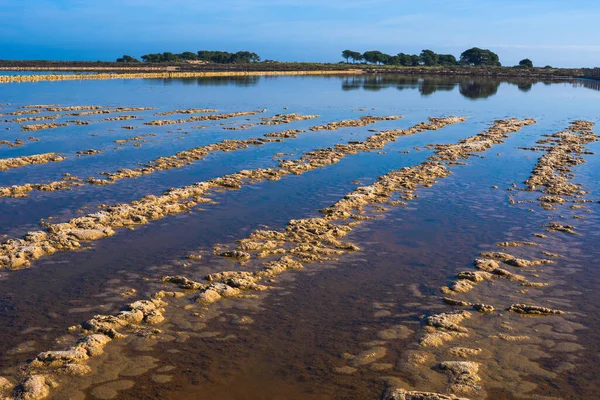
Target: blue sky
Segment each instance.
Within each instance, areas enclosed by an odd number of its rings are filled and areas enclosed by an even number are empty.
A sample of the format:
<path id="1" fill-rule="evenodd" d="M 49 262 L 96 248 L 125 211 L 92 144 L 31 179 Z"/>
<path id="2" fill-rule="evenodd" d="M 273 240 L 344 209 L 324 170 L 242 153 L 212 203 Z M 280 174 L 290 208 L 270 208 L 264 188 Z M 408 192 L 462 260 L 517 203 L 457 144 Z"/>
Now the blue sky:
<path id="1" fill-rule="evenodd" d="M 440 53 L 451 53 L 459 56 L 462 51 L 473 46 L 488 48 L 498 53 L 503 65 L 515 65 L 521 58 L 529 57 L 537 64 L 569 67 L 600 66 L 600 1 L 596 0 L 362 0 L 236 0 L 201 1 L 179 0 L 0 0 L 0 59 L 60 59 L 113 60 L 124 53 L 136 56 L 152 52 L 197 50 L 202 49 L 236 51 L 241 49 L 258 52 L 264 60 L 340 62 L 340 52 L 346 48 L 362 52 L 377 49 L 393 55 L 400 52 L 417 53 L 426 47 Z"/>

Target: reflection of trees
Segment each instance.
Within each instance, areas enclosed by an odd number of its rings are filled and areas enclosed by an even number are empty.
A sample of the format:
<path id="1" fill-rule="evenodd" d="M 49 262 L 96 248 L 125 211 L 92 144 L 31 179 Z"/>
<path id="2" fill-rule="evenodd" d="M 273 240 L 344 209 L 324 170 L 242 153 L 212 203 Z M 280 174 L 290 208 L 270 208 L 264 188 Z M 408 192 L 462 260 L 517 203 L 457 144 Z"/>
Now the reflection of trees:
<path id="1" fill-rule="evenodd" d="M 424 79 L 419 89 L 421 95 L 426 96 L 430 95 L 438 91 L 451 91 L 455 89 L 457 83 L 441 79 L 439 77 L 436 79 Z"/>
<path id="2" fill-rule="evenodd" d="M 211 77 L 189 78 L 175 78 L 163 79 L 163 83 L 166 85 L 171 85 L 174 81 L 178 81 L 186 86 L 190 86 L 194 85 L 199 86 L 231 86 L 248 87 L 257 85 L 260 80 L 261 76 L 233 76 L 231 77 Z"/>
<path id="3" fill-rule="evenodd" d="M 483 80 L 468 80 L 459 83 L 459 92 L 465 97 L 471 99 L 483 99 L 487 98 L 496 94 L 500 83 L 499 81 Z"/>
<path id="4" fill-rule="evenodd" d="M 528 92 L 532 89 L 533 85 L 533 82 L 523 82 L 517 84 L 518 89 L 523 92 Z"/>
<path id="5" fill-rule="evenodd" d="M 342 90 L 345 91 L 356 90 L 361 88 L 362 86 L 362 82 L 363 80 L 356 77 L 350 77 L 352 78 L 347 78 L 342 81 Z"/>
<path id="6" fill-rule="evenodd" d="M 594 90 L 596 90 L 600 91 L 600 80 L 597 80 L 585 79 L 583 80 L 578 80 L 573 82 L 573 86 L 576 87 L 582 87 Z"/>
<path id="7" fill-rule="evenodd" d="M 235 86 L 246 87 L 253 86 L 257 85 L 260 80 L 261 76 L 236 76 L 234 77 L 211 77 L 197 78 L 196 82 L 198 86 Z"/>
<path id="8" fill-rule="evenodd" d="M 342 82 L 342 90 L 356 90 L 361 89 L 371 91 L 375 91 L 393 87 L 399 90 L 418 90 L 422 96 L 427 96 L 439 91 L 454 91 L 458 86 L 458 92 L 466 98 L 474 100 L 483 99 L 496 95 L 501 84 L 516 85 L 519 90 L 525 92 L 530 91 L 535 83 L 541 82 L 545 84 L 557 83 L 559 81 L 549 81 L 535 80 L 527 78 L 500 78 L 478 77 L 450 76 L 427 76 L 423 77 L 415 76 L 384 75 L 370 76 L 354 76 L 344 78 Z M 600 82 L 598 82 L 598 87 L 600 87 Z"/>
<path id="9" fill-rule="evenodd" d="M 341 90 L 348 91 L 354 90 L 377 91 L 389 88 L 394 88 L 398 90 L 418 90 L 422 96 L 428 96 L 440 91 L 452 92 L 458 88 L 458 92 L 466 98 L 475 100 L 488 98 L 496 94 L 501 84 L 514 85 L 522 92 L 528 92 L 538 83 L 549 85 L 557 83 L 571 82 L 574 86 L 590 88 L 596 90 L 600 90 L 600 81 L 592 80 L 537 80 L 529 78 L 499 78 L 464 76 L 426 76 L 381 74 L 381 75 L 358 75 L 343 77 Z M 183 85 L 212 86 L 228 86 L 249 87 L 257 85 L 260 80 L 281 79 L 277 76 L 233 76 L 229 77 L 176 78 L 162 80 L 164 85 L 170 85 L 179 80 Z M 318 79 L 338 80 L 339 76 L 325 76 Z"/>

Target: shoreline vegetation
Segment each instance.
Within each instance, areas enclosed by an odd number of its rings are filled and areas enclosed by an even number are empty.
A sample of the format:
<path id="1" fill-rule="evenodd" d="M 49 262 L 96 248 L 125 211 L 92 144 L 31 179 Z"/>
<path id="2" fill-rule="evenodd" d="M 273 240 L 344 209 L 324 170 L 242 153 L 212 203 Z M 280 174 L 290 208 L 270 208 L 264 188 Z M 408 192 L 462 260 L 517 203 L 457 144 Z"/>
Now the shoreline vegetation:
<path id="1" fill-rule="evenodd" d="M 152 78 L 157 79 L 244 76 L 311 75 L 375 75 L 386 74 L 409 75 L 493 77 L 510 77 L 540 79 L 576 79 L 581 78 L 600 79 L 600 69 L 572 68 L 574 69 L 560 68 L 545 69 L 541 68 L 521 68 L 497 66 L 476 67 L 472 66 L 420 66 L 410 67 L 389 65 L 339 64 L 292 63 L 212 64 L 145 64 L 123 65 L 123 63 L 95 62 L 29 61 L 0 61 L 0 83 L 49 81 L 60 80 L 88 80 Z M 1 71 L 48 71 L 48 74 L 26 75 L 4 75 Z M 55 74 L 51 72 L 60 72 L 63 74 Z"/>
<path id="2" fill-rule="evenodd" d="M 141 60 L 126 54 L 114 62 L 27 60 L 0 60 L 0 83 L 36 81 L 94 79 L 177 78 L 275 75 L 366 74 L 436 75 L 451 76 L 511 77 L 524 77 L 540 79 L 562 79 L 585 78 L 600 79 L 600 68 L 555 68 L 551 66 L 536 67 L 530 59 L 521 60 L 517 66 L 503 66 L 497 54 L 490 50 L 474 47 L 463 52 L 458 59 L 453 54 L 439 54 L 431 50 L 422 50 L 420 54 L 413 55 L 402 53 L 390 55 L 377 50 L 366 51 L 362 53 L 350 50 L 341 51 L 342 62 L 337 63 L 281 62 L 270 60 L 262 60 L 258 54 L 247 51 L 230 52 L 201 50 L 197 52 L 172 53 L 168 52 L 142 55 Z M 35 76 L 3 75 L 1 71 L 46 71 L 64 73 Z M 86 72 L 87 76 L 76 72 Z M 74 72 L 67 76 L 65 72 Z"/>

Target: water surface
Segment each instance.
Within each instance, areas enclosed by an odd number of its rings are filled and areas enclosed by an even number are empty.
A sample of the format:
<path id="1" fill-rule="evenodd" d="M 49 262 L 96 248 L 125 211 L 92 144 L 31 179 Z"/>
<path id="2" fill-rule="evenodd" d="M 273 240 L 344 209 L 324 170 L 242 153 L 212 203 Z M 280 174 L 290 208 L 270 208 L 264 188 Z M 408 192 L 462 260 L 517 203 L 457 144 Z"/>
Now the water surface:
<path id="1" fill-rule="evenodd" d="M 348 376 L 334 371 L 345 364 L 342 353 L 358 353 L 379 331 L 395 324 L 405 324 L 418 333 L 424 316 L 444 309 L 437 291 L 459 271 L 469 268 L 476 254 L 504 240 L 527 240 L 533 232 L 540 232 L 549 215 L 529 204 L 509 205 L 507 189 L 526 180 L 540 155 L 520 148 L 533 146 L 543 135 L 563 130 L 576 118 L 596 122 L 600 90 L 594 81 L 547 82 L 474 78 L 378 76 L 326 77 L 267 77 L 44 82 L 2 85 L 1 115 L 35 104 L 94 105 L 109 107 L 153 107 L 147 111 L 59 118 L 57 122 L 78 118 L 90 123 L 28 133 L 20 130 L 21 123 L 0 123 L 0 140 L 14 140 L 34 136 L 39 139 L 14 148 L 0 148 L 1 158 L 55 152 L 68 156 L 64 162 L 29 166 L 0 172 L 0 186 L 55 181 L 67 173 L 84 178 L 131 167 L 157 158 L 225 139 L 244 139 L 286 129 L 307 129 L 314 125 L 364 116 L 404 115 L 403 119 L 356 128 L 301 133 L 298 138 L 227 153 L 215 153 L 191 165 L 102 186 L 88 186 L 50 193 L 33 192 L 25 199 L 0 198 L 0 233 L 15 238 L 38 228 L 41 219 L 65 220 L 93 211 L 97 205 L 125 202 L 246 169 L 276 166 L 278 152 L 294 159 L 304 152 L 367 137 L 375 130 L 406 128 L 432 117 L 463 115 L 467 122 L 398 139 L 383 150 L 347 156 L 339 163 L 302 174 L 252 185 L 217 195 L 216 202 L 130 230 L 119 230 L 115 236 L 91 243 L 89 249 L 45 257 L 22 271 L 0 271 L 0 375 L 6 374 L 41 351 L 59 348 L 67 329 L 99 313 L 114 313 L 129 301 L 110 290 L 134 288 L 141 299 L 154 291 L 157 279 L 166 274 L 197 275 L 240 267 L 210 253 L 218 243 L 233 244 L 259 227 L 282 229 L 289 220 L 318 216 L 318 210 L 332 204 L 359 185 L 367 185 L 389 171 L 418 164 L 432 154 L 424 147 L 431 143 L 452 143 L 478 133 L 500 118 L 534 118 L 538 120 L 485 153 L 485 158 L 473 158 L 437 185 L 419 192 L 420 197 L 404 208 L 391 208 L 382 218 L 364 224 L 350 236 L 362 251 L 343 257 L 339 262 L 311 265 L 303 271 L 286 274 L 276 281 L 277 289 L 255 300 L 229 301 L 217 307 L 218 315 L 208 320 L 203 330 L 220 334 L 202 339 L 156 341 L 150 345 L 114 343 L 94 366 L 93 378 L 73 378 L 57 396 L 100 396 L 94 389 L 108 380 L 110 365 L 141 357 L 153 357 L 153 368 L 136 376 L 134 388 L 120 392 L 118 398 L 197 398 L 198 392 L 211 399 L 377 399 L 383 389 L 382 377 L 395 376 L 411 381 L 398 367 L 403 353 L 416 338 L 394 341 L 382 361 L 394 367 L 380 372 L 365 368 Z M 577 222 L 581 237 L 562 237 L 554 246 L 569 252 L 567 261 L 558 261 L 559 268 L 575 266 L 547 296 L 561 298 L 585 330 L 577 332 L 577 342 L 584 350 L 572 353 L 549 352 L 538 363 L 549 370 L 567 359 L 576 366 L 552 381 L 531 377 L 539 387 L 529 394 L 569 398 L 592 398 L 598 389 L 598 284 L 598 202 L 590 204 L 586 218 Z M 256 116 L 162 126 L 143 125 L 149 120 L 186 118 L 190 115 L 154 116 L 155 113 L 189 108 L 217 109 L 219 113 L 266 110 Z M 600 200 L 599 157 L 590 154 L 575 170 L 575 181 L 583 184 L 589 199 Z M 316 114 L 320 119 L 275 126 L 256 125 L 244 130 L 226 130 L 222 127 L 256 124 L 260 118 L 280 113 Z M 195 330 L 182 323 L 192 317 L 182 309 L 173 309 L 165 334 Z M 519 393 L 503 388 L 490 390 L 490 398 L 517 398 Z M 118 145 L 113 141 L 145 134 L 139 145 Z M 255 323 L 244 325 L 232 323 L 232 315 L 249 315 Z M 75 152 L 91 148 L 104 150 L 100 155 L 77 157 Z M 132 114 L 139 118 L 125 121 L 100 121 L 106 117 Z M 160 384 L 155 377 L 167 365 L 171 381 Z M 201 249 L 204 259 L 190 263 L 185 255 Z M 383 303 L 390 314 L 376 316 Z"/>

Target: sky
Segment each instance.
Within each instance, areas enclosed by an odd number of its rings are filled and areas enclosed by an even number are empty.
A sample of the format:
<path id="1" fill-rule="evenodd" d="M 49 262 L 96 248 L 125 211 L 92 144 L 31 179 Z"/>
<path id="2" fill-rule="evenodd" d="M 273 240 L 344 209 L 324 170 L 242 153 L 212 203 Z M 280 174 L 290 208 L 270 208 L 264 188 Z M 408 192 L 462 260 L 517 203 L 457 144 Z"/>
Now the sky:
<path id="1" fill-rule="evenodd" d="M 339 62 L 344 48 L 356 51 L 379 50 L 392 55 L 400 52 L 418 54 L 423 48 L 459 56 L 461 52 L 472 47 L 487 48 L 497 53 L 503 65 L 514 65 L 524 58 L 529 58 L 538 66 L 573 67 L 600 66 L 600 0 L 288 0 L 221 0 L 215 1 L 161 0 L 0 0 L 0 59 L 104 60 L 111 61 L 124 54 L 139 57 L 145 53 L 209 50 L 237 51 L 244 50 L 256 52 L 265 60 Z"/>

